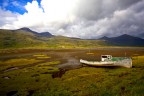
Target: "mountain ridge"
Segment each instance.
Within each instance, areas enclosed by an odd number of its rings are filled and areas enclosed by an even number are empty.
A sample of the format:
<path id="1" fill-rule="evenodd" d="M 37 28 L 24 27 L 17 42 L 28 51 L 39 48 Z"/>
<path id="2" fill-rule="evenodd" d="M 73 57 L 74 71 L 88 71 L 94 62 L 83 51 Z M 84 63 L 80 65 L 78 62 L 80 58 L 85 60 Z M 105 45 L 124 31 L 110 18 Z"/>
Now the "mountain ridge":
<path id="1" fill-rule="evenodd" d="M 34 32 L 32 32 L 28 29 L 24 30 L 26 29 L 18 30 L 4 30 L 0 29 L 0 47 L 1 49 L 6 48 L 87 48 L 100 46 L 104 46 L 108 45 L 104 42 L 100 40 L 85 40 L 77 38 L 68 37 L 62 36 L 56 36 L 52 35 L 51 37 L 46 36 L 45 33 L 41 35 L 45 35 L 43 36 L 39 36 L 42 34 L 37 34 Z"/>
<path id="2" fill-rule="evenodd" d="M 94 48 L 98 47 L 113 46 L 144 46 L 144 39 L 143 39 L 136 37 L 125 34 L 115 37 L 107 37 L 105 36 L 98 39 L 84 39 L 69 37 L 61 36 L 57 36 L 53 35 L 48 32 L 38 33 L 29 29 L 30 28 L 20 28 L 22 29 L 12 30 L 6 30 L 0 29 L 0 48 L 35 48 L 43 48 L 41 47 L 50 48 Z"/>
<path id="3" fill-rule="evenodd" d="M 22 27 L 24 28 L 21 28 L 13 31 L 21 31 L 30 32 L 36 35 L 46 37 L 53 37 L 53 35 L 49 32 L 42 32 L 40 33 L 33 31 L 30 29 L 26 27 Z"/>
<path id="4" fill-rule="evenodd" d="M 109 43 L 113 45 L 120 46 L 144 46 L 144 39 L 134 36 L 128 35 L 129 34 L 125 34 L 115 37 L 110 37 L 112 38 L 108 37 L 104 36 L 105 37 L 100 38 L 100 40 L 104 40 Z"/>

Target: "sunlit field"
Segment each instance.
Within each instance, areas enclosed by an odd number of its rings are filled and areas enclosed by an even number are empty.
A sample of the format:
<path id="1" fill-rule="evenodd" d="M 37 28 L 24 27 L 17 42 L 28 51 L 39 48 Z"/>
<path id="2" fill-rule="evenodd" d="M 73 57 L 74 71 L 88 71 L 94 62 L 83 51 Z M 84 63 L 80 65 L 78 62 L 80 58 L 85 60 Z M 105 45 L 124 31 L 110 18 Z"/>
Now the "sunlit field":
<path id="1" fill-rule="evenodd" d="M 11 95 L 18 96 L 74 96 L 72 95 L 79 96 L 144 96 L 144 48 L 98 48 L 96 49 L 46 49 L 18 49 L 14 50 L 10 49 L 4 50 L 0 50 L 0 96 L 13 96 Z M 117 57 L 131 57 L 133 61 L 133 68 L 113 67 L 100 67 L 84 66 L 80 64 L 79 59 L 94 60 L 100 61 L 100 56 L 105 54 L 110 55 Z"/>

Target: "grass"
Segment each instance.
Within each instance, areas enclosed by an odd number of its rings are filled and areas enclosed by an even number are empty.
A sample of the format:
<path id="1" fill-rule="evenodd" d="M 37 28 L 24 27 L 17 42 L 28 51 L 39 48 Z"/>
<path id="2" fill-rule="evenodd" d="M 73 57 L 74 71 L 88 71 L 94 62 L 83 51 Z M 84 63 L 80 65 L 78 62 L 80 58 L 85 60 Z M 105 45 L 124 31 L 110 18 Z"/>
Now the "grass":
<path id="1" fill-rule="evenodd" d="M 51 61 L 53 62 L 49 62 L 43 63 L 37 66 L 47 66 L 52 65 L 56 65 L 62 63 L 59 61 Z"/>
<path id="2" fill-rule="evenodd" d="M 16 59 L 11 59 L 4 61 L 0 61 L 0 67 L 1 65 L 0 70 L 1 71 L 2 71 L 12 67 L 16 67 L 26 65 L 30 65 L 31 64 L 40 62 L 42 60 L 30 59 L 23 58 L 20 58 Z"/>
<path id="3" fill-rule="evenodd" d="M 140 70 L 144 67 L 143 55 L 139 58 L 141 62 L 142 60 L 141 64 L 138 64 L 134 63 L 134 68 L 130 69 L 124 68 L 113 68 L 115 69 L 107 68 L 102 68 L 86 67 L 82 67 L 84 68 L 68 71 L 61 79 L 55 80 L 52 81 L 57 83 L 52 83 L 55 84 L 50 87 L 57 86 L 59 87 L 55 89 L 60 92 L 62 92 L 58 94 L 57 92 L 55 93 L 54 89 L 52 90 L 50 89 L 46 91 L 47 93 L 47 95 L 44 91 L 45 95 L 46 96 L 52 92 L 50 91 L 53 91 L 53 95 L 59 95 L 64 92 L 66 91 L 68 94 L 69 95 L 92 96 L 94 95 L 99 96 L 143 96 L 144 92 L 143 93 L 144 87 L 143 88 L 144 80 L 144 74 L 139 74 L 144 72 L 144 70 Z M 141 65 L 140 69 L 139 69 L 139 65 Z M 42 92 L 38 93 L 40 94 L 44 92 Z M 38 94 L 37 92 L 36 94 Z M 135 63 L 135 60 L 134 61 Z"/>
<path id="4" fill-rule="evenodd" d="M 110 95 L 127 95 L 125 96 L 134 95 L 143 95 L 143 91 L 142 91 L 144 87 L 140 87 L 139 83 L 137 86 L 136 82 L 137 80 L 139 81 L 140 79 L 142 85 L 143 83 L 141 79 L 142 75 L 142 73 L 140 76 L 136 76 L 136 73 L 131 70 L 136 70 L 135 68 L 131 69 L 119 68 L 121 69 L 114 69 L 100 68 L 86 67 L 79 69 L 70 71 L 61 78 L 65 81 L 64 82 L 65 88 L 69 89 L 68 93 L 72 92 L 74 96 L 75 95 L 107 95 L 105 96 Z M 136 87 L 138 88 L 136 92 L 135 90 L 135 86 Z M 59 82 L 62 83 L 63 81 L 60 82 L 60 79 Z M 133 64 L 136 66 L 139 66 L 137 65 Z M 64 88 L 62 87 L 63 88 L 58 88 L 60 89 Z M 54 95 L 56 94 L 54 93 L 53 93 Z M 67 90 L 62 90 L 65 91 Z M 138 90 L 139 88 L 139 92 Z M 49 91 L 48 92 L 49 94 Z"/>
<path id="5" fill-rule="evenodd" d="M 8 72 L 7 72 L 0 74 L 0 82 L 1 82 L 0 84 L 2 89 L 0 90 L 0 94 L 3 95 L 5 94 L 3 93 L 7 93 L 10 92 L 14 90 L 15 91 L 17 91 L 17 94 L 20 95 L 26 96 L 28 95 L 30 90 L 39 90 L 39 88 L 43 88 L 46 87 L 46 83 L 50 82 L 52 80 L 51 73 L 59 71 L 59 69 L 54 67 L 49 66 L 45 66 L 47 65 L 58 64 L 60 62 L 56 61 L 55 62 L 51 62 L 39 65 L 33 66 L 34 67 L 30 67 L 26 68 L 28 67 L 19 70 L 15 70 Z M 3 77 L 8 77 L 11 79 L 6 79 Z"/>
<path id="6" fill-rule="evenodd" d="M 89 55 L 93 55 L 95 53 L 93 53 L 88 52 L 88 53 L 85 54 Z"/>
<path id="7" fill-rule="evenodd" d="M 54 61 L 51 61 L 43 63 L 33 66 L 24 68 L 19 70 L 15 70 L 7 72 L 1 72 L 0 75 L 0 95 L 3 96 L 11 92 L 17 92 L 14 94 L 18 95 L 23 96 L 33 95 L 32 96 L 82 96 L 143 96 L 144 92 L 144 60 L 144 55 L 143 50 L 137 53 L 141 55 L 135 56 L 134 53 L 135 55 L 135 50 L 133 51 L 129 50 L 128 52 L 127 50 L 127 55 L 132 56 L 133 64 L 133 68 L 128 69 L 130 68 L 109 67 L 88 67 L 88 66 L 73 70 L 66 71 L 61 78 L 52 78 L 52 73 L 58 72 L 59 70 L 58 68 L 51 66 L 57 64 L 61 64 L 61 61 L 50 58 Z M 15 66 L 19 66 L 29 64 L 29 62 L 33 60 L 34 59 L 30 59 L 19 58 L 15 59 L 10 59 L 3 61 L 2 60 L 0 64 L 1 68 L 3 68 L 10 65 Z M 81 58 L 88 52 L 84 51 L 79 53 L 79 51 L 78 51 L 74 54 L 72 54 L 73 51 L 69 51 L 69 54 L 74 57 L 77 56 L 76 58 Z M 109 52 L 108 50 L 98 51 L 93 50 L 92 53 L 96 56 L 104 53 L 108 54 Z M 116 50 L 112 51 L 110 53 L 116 56 L 120 54 L 120 56 L 122 52 L 118 53 L 119 51 L 118 49 L 116 55 Z M 88 53 L 85 58 L 89 58 L 90 53 L 89 55 Z M 33 62 L 39 62 L 35 58 Z M 9 79 L 5 79 L 4 77 L 9 77 Z M 52 57 L 51 56 L 50 53 L 48 56 Z"/>
<path id="8" fill-rule="evenodd" d="M 45 57 L 47 55 L 41 54 L 36 54 L 32 56 L 36 57 Z"/>
<path id="9" fill-rule="evenodd" d="M 51 57 L 44 54 L 36 54 L 32 56 L 36 57 L 38 59 L 46 59 L 51 58 Z"/>

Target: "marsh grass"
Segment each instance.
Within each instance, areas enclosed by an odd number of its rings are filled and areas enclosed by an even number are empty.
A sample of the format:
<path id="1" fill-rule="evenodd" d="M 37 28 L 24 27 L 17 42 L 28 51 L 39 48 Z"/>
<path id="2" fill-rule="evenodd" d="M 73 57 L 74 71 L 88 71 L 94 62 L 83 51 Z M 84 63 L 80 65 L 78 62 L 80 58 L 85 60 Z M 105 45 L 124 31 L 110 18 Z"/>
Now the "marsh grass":
<path id="1" fill-rule="evenodd" d="M 9 68 L 21 66 L 26 65 L 28 65 L 39 62 L 42 60 L 30 59 L 23 58 L 19 58 L 17 59 L 11 59 L 4 61 L 0 61 L 0 67 L 1 65 L 0 70 L 1 71 L 2 71 Z"/>
<path id="2" fill-rule="evenodd" d="M 42 63 L 39 65 L 36 66 L 43 66 L 43 67 L 51 65 L 56 65 L 62 63 L 59 61 L 52 61 L 50 62 Z"/>
<path id="3" fill-rule="evenodd" d="M 93 53 L 88 52 L 88 53 L 85 54 L 89 55 L 94 55 L 94 53 Z"/>
<path id="4" fill-rule="evenodd" d="M 131 50 L 127 52 L 128 56 L 132 56 L 133 63 L 133 67 L 129 69 L 130 68 L 112 67 L 92 67 L 86 66 L 79 69 L 71 70 L 65 72 L 61 78 L 52 78 L 52 73 L 54 72 L 58 72 L 59 70 L 58 68 L 51 66 L 57 64 L 61 64 L 61 60 L 56 60 L 53 58 L 50 59 L 54 61 L 52 61 L 29 67 L 24 68 L 19 70 L 15 70 L 7 72 L 0 73 L 0 95 L 3 96 L 11 92 L 16 92 L 15 95 L 24 96 L 32 95 L 33 96 L 143 96 L 144 92 L 144 60 L 144 55 L 143 51 L 139 51 L 140 55 L 136 56 L 132 55 L 135 54 L 135 50 L 133 51 L 132 52 Z M 10 65 L 15 66 L 19 66 L 27 64 L 31 64 L 33 62 L 40 62 L 35 59 L 30 59 L 18 58 L 18 59 L 2 61 L 0 63 L 0 68 L 3 69 Z M 123 51 L 120 50 L 120 54 L 118 49 L 116 52 L 115 50 L 110 52 L 106 50 L 100 51 L 95 51 L 91 52 L 97 57 L 101 55 L 99 54 L 108 54 L 110 53 L 115 56 L 119 56 L 122 55 L 125 50 Z M 86 55 L 82 55 L 87 53 L 87 51 L 81 51 L 78 53 L 72 54 L 70 55 L 76 58 L 76 59 L 83 58 L 90 58 Z M 6 79 L 3 77 L 8 77 L 11 79 Z M 67 50 L 63 50 L 64 52 Z"/>
<path id="5" fill-rule="evenodd" d="M 143 71 L 144 63 L 144 56 L 140 56 L 138 57 L 134 57 L 132 58 L 137 58 L 139 59 L 139 63 L 135 63 L 138 61 L 134 61 L 137 59 L 133 59 L 133 63 L 134 67 L 130 69 L 124 68 L 105 68 L 88 67 L 84 67 L 80 69 L 70 70 L 72 71 L 68 71 L 61 77 L 63 78 L 57 78 L 53 80 L 49 86 L 51 87 L 49 88 L 42 92 L 40 90 L 35 93 L 35 95 L 39 95 L 41 94 L 45 96 L 52 94 L 51 95 L 51 96 L 56 95 L 60 95 L 64 93 L 65 94 L 69 95 L 90 96 L 143 96 L 144 92 L 143 93 L 144 87 L 144 69 Z"/>
<path id="6" fill-rule="evenodd" d="M 15 94 L 26 96 L 30 94 L 29 91 L 31 90 L 35 90 L 33 91 L 37 90 L 42 89 L 46 87 L 47 87 L 48 83 L 52 81 L 51 73 L 59 71 L 59 69 L 54 67 L 48 66 L 42 66 L 44 65 L 38 66 L 39 65 L 31 67 L 30 67 L 19 70 L 15 70 L 8 72 L 6 72 L 2 74 L 0 74 L 0 82 L 1 82 L 0 84 L 2 89 L 0 91 L 1 93 L 0 94 L 3 95 L 5 94 L 3 93 L 7 93 L 14 90 L 15 91 L 19 91 Z M 3 78 L 4 77 L 7 76 L 11 78 L 9 79 L 8 80 Z M 52 62 L 49 63 L 52 64 Z"/>
<path id="7" fill-rule="evenodd" d="M 33 56 L 37 58 L 38 59 L 46 59 L 51 58 L 51 57 L 44 54 L 34 54 Z"/>

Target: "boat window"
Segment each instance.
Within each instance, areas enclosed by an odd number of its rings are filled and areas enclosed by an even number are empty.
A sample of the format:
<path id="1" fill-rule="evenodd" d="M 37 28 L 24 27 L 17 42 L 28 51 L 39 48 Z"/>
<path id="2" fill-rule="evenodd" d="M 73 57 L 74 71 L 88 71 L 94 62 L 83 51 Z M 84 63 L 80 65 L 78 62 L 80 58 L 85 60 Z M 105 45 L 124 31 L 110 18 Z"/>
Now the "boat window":
<path id="1" fill-rule="evenodd" d="M 102 56 L 102 58 L 107 58 L 107 56 Z"/>

